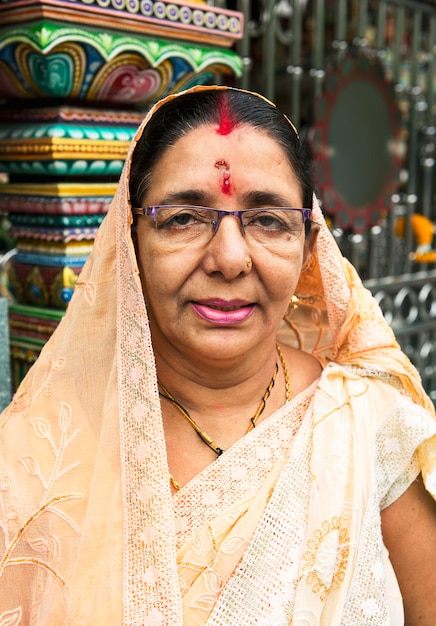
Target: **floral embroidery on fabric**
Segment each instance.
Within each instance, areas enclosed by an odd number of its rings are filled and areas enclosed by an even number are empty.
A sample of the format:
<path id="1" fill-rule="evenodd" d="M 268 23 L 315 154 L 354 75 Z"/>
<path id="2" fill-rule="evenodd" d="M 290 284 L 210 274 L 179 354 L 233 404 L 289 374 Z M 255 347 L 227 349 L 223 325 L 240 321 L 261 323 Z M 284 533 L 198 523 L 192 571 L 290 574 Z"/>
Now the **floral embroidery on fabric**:
<path id="1" fill-rule="evenodd" d="M 0 626 L 17 626 L 21 623 L 22 615 L 22 611 L 20 607 L 18 607 L 10 611 L 7 611 L 0 615 Z"/>
<path id="2" fill-rule="evenodd" d="M 341 527 L 341 520 L 334 516 L 331 521 L 324 521 L 319 529 L 315 530 L 312 538 L 307 541 L 308 551 L 303 554 L 304 569 L 307 584 L 311 586 L 313 594 L 319 594 L 322 601 L 324 601 L 330 590 L 338 590 L 343 582 L 349 554 L 349 539 L 347 529 Z"/>
<path id="3" fill-rule="evenodd" d="M 42 376 L 42 382 L 34 392 L 30 398 L 24 383 L 20 386 L 11 403 L 2 415 L 1 428 L 5 425 L 13 413 L 17 413 L 21 411 L 26 418 L 29 414 L 31 401 L 42 395 L 46 397 L 51 397 L 53 390 L 53 384 L 51 380 L 53 374 L 63 369 L 66 360 L 62 357 L 54 359 L 50 353 L 43 351 L 39 358 L 41 365 L 48 368 L 46 374 Z"/>
<path id="4" fill-rule="evenodd" d="M 96 293 L 96 288 L 94 283 L 90 282 L 86 282 L 78 281 L 75 287 L 77 289 L 82 289 L 83 291 L 86 302 L 91 306 L 94 304 Z"/>
<path id="5" fill-rule="evenodd" d="M 44 472 L 38 460 L 32 455 L 21 456 L 19 460 L 28 474 L 38 479 L 43 491 L 39 506 L 32 514 L 27 517 L 18 529 L 11 529 L 11 522 L 18 518 L 18 510 L 15 504 L 7 503 L 7 496 L 13 485 L 13 480 L 8 476 L 2 476 L 0 483 L 0 528 L 3 534 L 4 552 L 0 560 L 0 581 L 7 568 L 23 565 L 37 567 L 41 574 L 35 608 L 41 605 L 49 591 L 52 581 L 57 581 L 63 594 L 63 602 L 67 605 L 69 600 L 68 587 L 58 567 L 62 557 L 61 542 L 51 531 L 51 526 L 41 526 L 36 524 L 44 514 L 52 514 L 70 526 L 78 536 L 79 530 L 73 519 L 59 507 L 60 503 L 83 497 L 82 493 L 67 493 L 52 495 L 52 491 L 57 481 L 80 465 L 78 461 L 63 467 L 63 461 L 66 450 L 78 434 L 78 429 L 71 432 L 71 407 L 65 403 L 61 403 L 57 423 L 61 434 L 56 441 L 50 422 L 44 418 L 35 418 L 30 420 L 35 436 L 48 442 L 53 456 L 53 463 L 49 472 Z M 0 614 L 0 625 L 21 624 L 21 607 Z M 36 525 L 33 537 L 27 532 Z"/>
<path id="6" fill-rule="evenodd" d="M 208 567 L 201 575 L 203 579 L 206 592 L 195 599 L 191 606 L 194 608 L 202 609 L 210 612 L 215 604 L 222 587 L 223 582 L 219 573 Z"/>
<path id="7" fill-rule="evenodd" d="M 51 488 L 58 479 L 79 465 L 79 461 L 65 468 L 61 469 L 61 464 L 62 458 L 67 448 L 78 434 L 78 429 L 68 435 L 71 423 L 71 407 L 65 403 L 61 403 L 59 414 L 58 425 L 61 432 L 60 439 L 57 445 L 52 435 L 50 422 L 43 418 L 36 418 L 30 421 L 36 436 L 42 439 L 46 439 L 50 445 L 53 453 L 55 462 L 50 476 L 46 479 L 43 475 L 36 460 L 32 457 L 23 457 L 19 460 L 22 462 L 29 474 L 37 476 L 44 488 L 43 502 L 45 501 Z"/>

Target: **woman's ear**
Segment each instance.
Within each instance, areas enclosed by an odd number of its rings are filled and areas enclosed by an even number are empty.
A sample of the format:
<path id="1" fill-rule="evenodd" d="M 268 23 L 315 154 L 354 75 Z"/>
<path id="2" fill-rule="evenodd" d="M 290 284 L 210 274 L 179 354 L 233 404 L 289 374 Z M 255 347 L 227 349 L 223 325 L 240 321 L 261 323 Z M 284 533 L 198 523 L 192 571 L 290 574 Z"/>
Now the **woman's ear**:
<path id="1" fill-rule="evenodd" d="M 311 229 L 309 235 L 305 239 L 303 255 L 303 261 L 302 272 L 307 267 L 310 262 L 311 258 L 316 246 L 317 237 L 319 232 L 320 227 L 317 223 L 311 222 Z"/>

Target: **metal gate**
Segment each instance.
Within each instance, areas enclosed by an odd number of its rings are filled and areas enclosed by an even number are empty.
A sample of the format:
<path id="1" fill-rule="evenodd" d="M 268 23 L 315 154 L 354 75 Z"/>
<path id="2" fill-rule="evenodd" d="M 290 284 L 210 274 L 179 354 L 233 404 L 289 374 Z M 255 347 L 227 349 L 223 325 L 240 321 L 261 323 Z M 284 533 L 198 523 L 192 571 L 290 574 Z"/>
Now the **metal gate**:
<path id="1" fill-rule="evenodd" d="M 385 211 L 377 222 L 358 232 L 352 228 L 344 229 L 340 223 L 333 224 L 332 231 L 343 252 L 357 267 L 367 286 L 372 290 L 405 351 L 419 369 L 428 392 L 436 402 L 436 245 L 433 241 L 433 226 L 436 221 L 436 97 L 436 3 L 407 0 L 237 0 L 211 3 L 242 11 L 245 19 L 244 37 L 238 45 L 237 51 L 243 59 L 244 73 L 236 86 L 258 91 L 275 102 L 298 126 L 310 133 L 314 123 L 314 103 L 326 90 L 329 70 L 347 57 L 374 59 L 382 66 L 385 80 L 393 86 L 393 96 L 402 118 L 404 152 L 395 187 L 389 195 Z"/>

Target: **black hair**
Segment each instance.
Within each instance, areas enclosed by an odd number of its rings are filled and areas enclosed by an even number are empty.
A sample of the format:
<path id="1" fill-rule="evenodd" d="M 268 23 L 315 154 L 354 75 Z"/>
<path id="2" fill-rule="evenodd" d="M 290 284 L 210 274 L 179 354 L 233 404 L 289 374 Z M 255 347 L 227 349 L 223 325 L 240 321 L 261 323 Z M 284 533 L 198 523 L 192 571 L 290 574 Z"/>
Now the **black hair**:
<path id="1" fill-rule="evenodd" d="M 245 124 L 264 131 L 282 147 L 301 186 L 304 207 L 312 209 L 313 184 L 312 184 L 310 152 L 305 142 L 301 142 L 289 120 L 273 105 L 259 97 L 236 89 L 218 90 L 210 90 L 183 94 L 161 106 L 151 118 L 135 148 L 132 160 L 130 183 L 130 194 L 132 206 L 141 206 L 142 199 L 147 192 L 153 169 L 165 150 L 190 131 L 202 125 L 221 124 L 223 110 L 233 126 Z"/>

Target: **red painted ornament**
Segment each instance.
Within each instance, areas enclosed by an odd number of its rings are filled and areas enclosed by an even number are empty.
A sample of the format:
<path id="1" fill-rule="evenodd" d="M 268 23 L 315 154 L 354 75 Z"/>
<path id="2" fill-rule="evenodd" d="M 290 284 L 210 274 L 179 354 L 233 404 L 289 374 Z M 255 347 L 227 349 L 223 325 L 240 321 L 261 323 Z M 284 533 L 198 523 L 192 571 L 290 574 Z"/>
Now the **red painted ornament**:
<path id="1" fill-rule="evenodd" d="M 222 180 L 221 189 L 222 193 L 228 195 L 232 194 L 231 176 L 228 163 L 223 159 L 221 159 L 215 162 L 215 167 L 219 169 L 224 168 L 223 178 Z"/>
<path id="2" fill-rule="evenodd" d="M 227 195 L 231 195 L 232 191 L 231 183 L 230 178 L 230 173 L 227 169 L 224 173 L 223 177 L 222 186 L 222 192 Z"/>

